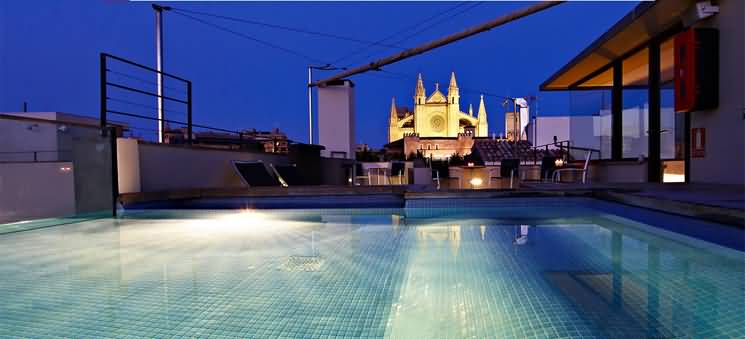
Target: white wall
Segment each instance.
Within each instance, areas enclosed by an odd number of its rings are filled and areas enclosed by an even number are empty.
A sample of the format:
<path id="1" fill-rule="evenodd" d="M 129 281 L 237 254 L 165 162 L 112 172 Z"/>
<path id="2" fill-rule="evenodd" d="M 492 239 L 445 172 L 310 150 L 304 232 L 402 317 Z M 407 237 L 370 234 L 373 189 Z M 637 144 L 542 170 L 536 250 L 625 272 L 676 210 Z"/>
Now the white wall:
<path id="1" fill-rule="evenodd" d="M 728 184 L 745 184 L 745 46 L 744 42 L 745 30 L 745 0 L 719 0 L 720 13 L 705 22 L 704 26 L 719 28 L 720 38 L 719 107 L 716 109 L 691 113 L 691 128 L 706 128 L 706 156 L 702 158 L 691 158 L 691 182 L 704 182 Z"/>
<path id="2" fill-rule="evenodd" d="M 41 163 L 0 163 L 0 222 L 8 222 L 28 219 L 54 217 L 74 215 L 76 210 L 75 201 L 74 178 L 74 170 L 71 162 L 45 162 Z"/>
<path id="3" fill-rule="evenodd" d="M 332 152 L 345 152 L 348 159 L 353 159 L 355 155 L 355 108 L 354 85 L 351 81 L 345 80 L 343 85 L 330 85 L 318 88 L 318 123 L 319 143 L 327 148 L 321 152 L 323 156 L 330 157 Z"/>
<path id="4" fill-rule="evenodd" d="M 244 187 L 240 178 L 235 172 L 232 165 L 232 160 L 261 160 L 266 163 L 281 164 L 288 164 L 287 156 L 262 153 L 209 149 L 190 148 L 182 146 L 140 143 L 138 149 L 140 165 L 141 191 L 146 192 L 153 192 L 169 190 L 178 190 L 208 188 L 221 188 Z"/>
<path id="5" fill-rule="evenodd" d="M 53 123 L 13 120 L 5 119 L 0 118 L 0 152 L 18 152 L 41 151 L 58 151 L 57 130 L 57 125 Z M 26 153 L 24 154 L 0 154 L 0 161 L 33 161 L 33 153 Z M 58 153 L 39 153 L 37 160 L 42 161 L 58 161 Z M 53 119 L 55 113 L 37 113 L 30 117 L 46 119 Z M 9 115 L 23 115 L 18 113 L 1 113 Z"/>
<path id="6" fill-rule="evenodd" d="M 588 177 L 590 182 L 599 183 L 640 183 L 647 182 L 647 162 L 640 163 L 633 161 L 603 161 L 601 162 L 592 162 L 589 167 Z"/>
<path id="7" fill-rule="evenodd" d="M 120 194 L 141 192 L 141 186 L 140 167 L 138 139 L 117 138 L 117 159 L 118 181 L 118 189 Z"/>
<path id="8" fill-rule="evenodd" d="M 550 116 L 548 117 L 537 117 L 537 134 L 535 146 L 544 145 L 551 143 L 553 143 L 553 136 L 556 136 L 558 141 L 570 139 L 570 117 L 566 116 Z M 529 134 L 532 134 L 534 130 L 532 125 L 528 127 Z M 530 141 L 533 141 L 532 135 L 530 135 Z"/>

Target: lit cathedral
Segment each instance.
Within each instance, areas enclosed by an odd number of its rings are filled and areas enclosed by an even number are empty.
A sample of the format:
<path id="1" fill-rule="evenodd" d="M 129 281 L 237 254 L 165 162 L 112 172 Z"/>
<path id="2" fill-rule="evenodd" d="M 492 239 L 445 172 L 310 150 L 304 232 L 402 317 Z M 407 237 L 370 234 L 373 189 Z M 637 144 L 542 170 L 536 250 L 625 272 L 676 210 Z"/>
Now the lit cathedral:
<path id="1" fill-rule="evenodd" d="M 479 105 L 477 116 L 474 116 L 473 107 L 469 104 L 469 113 L 460 111 L 459 91 L 454 72 L 452 72 L 446 96 L 439 89 L 439 83 L 435 87 L 435 91 L 427 97 L 421 73 L 418 77 L 415 91 L 413 112 L 405 108 L 396 107 L 395 97 L 392 101 L 389 120 L 389 134 L 388 141 L 392 142 L 401 139 L 406 135 L 416 135 L 420 137 L 437 137 L 454 138 L 462 134 L 466 134 L 476 137 L 488 137 L 488 131 L 487 115 L 482 94 Z"/>

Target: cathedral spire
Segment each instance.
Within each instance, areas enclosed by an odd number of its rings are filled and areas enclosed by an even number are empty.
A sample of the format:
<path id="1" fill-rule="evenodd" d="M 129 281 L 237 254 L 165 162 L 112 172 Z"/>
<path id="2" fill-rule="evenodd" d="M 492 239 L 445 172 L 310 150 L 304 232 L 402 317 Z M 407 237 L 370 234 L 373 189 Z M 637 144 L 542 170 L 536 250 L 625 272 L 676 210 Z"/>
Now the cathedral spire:
<path id="1" fill-rule="evenodd" d="M 395 124 L 397 122 L 398 118 L 397 108 L 396 106 L 395 97 L 392 97 L 389 121 L 391 125 Z"/>
<path id="2" fill-rule="evenodd" d="M 469 104 L 469 114 L 472 118 L 473 116 L 473 108 L 472 104 Z"/>
<path id="3" fill-rule="evenodd" d="M 458 86 L 456 80 L 455 73 L 453 72 L 451 72 L 450 82 L 449 85 L 449 89 L 458 89 Z"/>
<path id="4" fill-rule="evenodd" d="M 478 111 L 477 123 L 476 136 L 481 137 L 488 137 L 488 128 L 487 115 L 484 102 L 484 98 L 483 93 L 480 97 L 480 101 Z"/>
<path id="5" fill-rule="evenodd" d="M 451 104 L 457 105 L 459 106 L 459 91 L 456 80 L 454 72 L 451 72 L 450 82 L 448 88 L 448 102 Z M 458 111 L 460 111 L 459 107 Z"/>
<path id="6" fill-rule="evenodd" d="M 426 96 L 425 89 L 421 73 L 419 73 L 418 76 L 415 93 L 416 96 Z"/>
<path id="7" fill-rule="evenodd" d="M 487 122 L 487 114 L 485 108 L 484 100 L 484 96 L 482 95 L 481 94 L 478 112 L 478 116 L 477 118 L 479 122 L 479 124 L 486 124 Z"/>
<path id="8" fill-rule="evenodd" d="M 415 94 L 414 98 L 415 104 L 416 105 L 424 104 L 426 100 L 426 93 L 421 73 L 418 74 L 417 82 L 415 90 Z"/>

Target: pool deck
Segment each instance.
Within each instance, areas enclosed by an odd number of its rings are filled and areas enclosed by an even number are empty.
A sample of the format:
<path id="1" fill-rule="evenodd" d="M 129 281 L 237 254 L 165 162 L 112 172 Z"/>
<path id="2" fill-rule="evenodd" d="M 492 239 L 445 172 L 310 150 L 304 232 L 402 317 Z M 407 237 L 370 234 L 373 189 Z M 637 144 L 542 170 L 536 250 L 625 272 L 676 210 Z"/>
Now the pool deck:
<path id="1" fill-rule="evenodd" d="M 124 206 L 143 202 L 213 198 L 338 196 L 391 195 L 399 196 L 406 200 L 421 199 L 543 197 L 592 197 L 645 208 L 721 223 L 745 227 L 745 186 L 704 184 L 661 184 L 639 183 L 609 184 L 568 184 L 524 182 L 519 189 L 502 190 L 492 189 L 468 190 L 447 190 L 438 191 L 432 187 L 422 186 L 325 186 L 261 187 L 224 189 L 198 189 L 157 192 L 122 194 L 120 198 Z"/>

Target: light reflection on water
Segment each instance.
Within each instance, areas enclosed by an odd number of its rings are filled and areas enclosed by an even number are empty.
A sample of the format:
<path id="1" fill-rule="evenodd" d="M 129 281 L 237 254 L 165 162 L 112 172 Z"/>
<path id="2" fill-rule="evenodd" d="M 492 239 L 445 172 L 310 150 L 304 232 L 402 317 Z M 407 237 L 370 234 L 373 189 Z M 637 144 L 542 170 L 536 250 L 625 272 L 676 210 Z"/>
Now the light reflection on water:
<path id="1" fill-rule="evenodd" d="M 172 337 L 176 336 L 275 337 L 308 337 L 319 336 L 412 338 L 435 337 L 732 337 L 745 336 L 745 259 L 741 252 L 658 231 L 578 205 L 559 209 L 520 204 L 508 208 L 458 209 L 391 209 L 248 211 L 154 211 L 116 220 L 106 219 L 0 236 L 0 337 Z"/>

